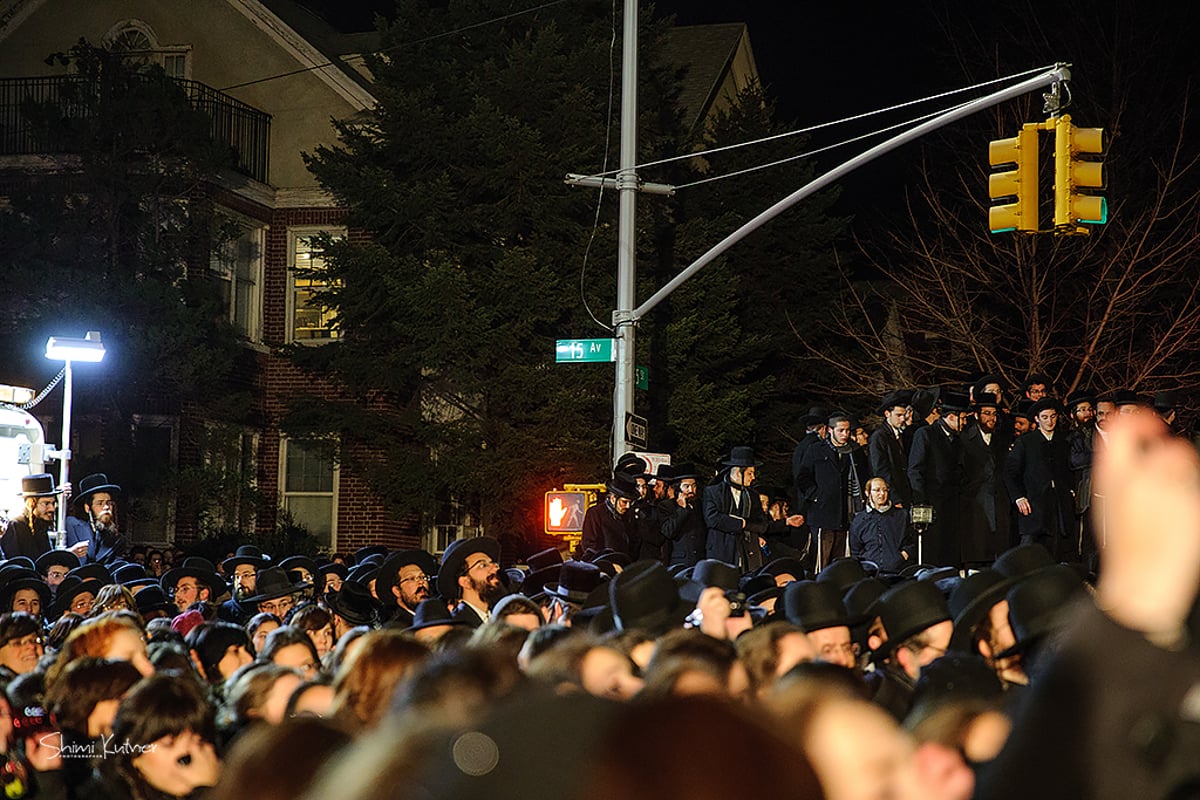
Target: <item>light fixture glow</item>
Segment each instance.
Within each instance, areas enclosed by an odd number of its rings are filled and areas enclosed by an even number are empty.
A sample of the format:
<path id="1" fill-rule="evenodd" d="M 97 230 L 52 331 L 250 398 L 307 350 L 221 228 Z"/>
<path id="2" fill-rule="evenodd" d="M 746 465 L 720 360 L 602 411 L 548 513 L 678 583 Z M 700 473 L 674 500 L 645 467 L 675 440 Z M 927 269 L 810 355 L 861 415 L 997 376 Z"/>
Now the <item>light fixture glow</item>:
<path id="1" fill-rule="evenodd" d="M 105 353 L 105 349 L 99 331 L 89 331 L 84 338 L 57 337 L 53 336 L 49 337 L 47 341 L 45 355 L 49 359 L 63 361 L 90 362 L 95 363 L 103 360 Z"/>

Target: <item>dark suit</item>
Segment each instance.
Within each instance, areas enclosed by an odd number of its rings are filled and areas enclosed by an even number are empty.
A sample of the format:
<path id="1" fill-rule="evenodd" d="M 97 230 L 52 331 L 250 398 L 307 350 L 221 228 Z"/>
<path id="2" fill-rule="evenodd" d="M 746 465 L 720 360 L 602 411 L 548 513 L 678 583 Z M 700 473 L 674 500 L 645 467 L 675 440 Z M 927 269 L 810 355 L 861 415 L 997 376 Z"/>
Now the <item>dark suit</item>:
<path id="1" fill-rule="evenodd" d="M 958 566 L 960 562 L 957 522 L 960 498 L 960 446 L 957 434 L 949 428 L 942 418 L 933 424 L 921 427 L 914 436 L 909 458 L 908 475 L 912 488 L 914 505 L 928 505 L 934 507 L 935 519 L 923 535 L 922 557 L 925 563 L 941 566 Z"/>
<path id="2" fill-rule="evenodd" d="M 855 444 L 848 453 L 838 453 L 830 442 L 826 441 L 805 450 L 797 477 L 797 489 L 807 508 L 807 522 L 821 542 L 820 562 L 821 567 L 845 553 L 850 522 L 854 515 L 865 506 L 865 490 L 870 470 L 865 451 Z M 852 495 L 851 486 L 857 486 L 857 491 Z"/>
<path id="3" fill-rule="evenodd" d="M 706 556 L 736 566 L 743 571 L 749 571 L 762 566 L 763 560 L 757 537 L 752 535 L 748 527 L 757 510 L 759 517 L 763 513 L 756 493 L 750 489 L 740 489 L 740 497 L 735 498 L 726 472 L 723 480 L 713 483 L 705 488 L 702 497 L 703 518 L 707 527 Z"/>
<path id="4" fill-rule="evenodd" d="M 0 538 L 0 549 L 7 560 L 20 556 L 25 556 L 34 560 L 53 549 L 48 535 L 49 525 L 38 520 L 34 520 L 34 527 L 32 531 L 25 515 L 10 520 L 4 533 Z"/>
<path id="5" fill-rule="evenodd" d="M 1038 542 L 1044 545 L 1055 555 L 1069 555 L 1071 545 L 1064 540 L 1071 535 L 1074 512 L 1072 492 L 1073 481 L 1069 466 L 1069 448 L 1066 431 L 1057 431 L 1049 441 L 1041 431 L 1035 430 L 1018 438 L 1005 461 L 1004 475 L 1009 494 L 1014 503 L 1021 498 L 1026 498 L 1032 507 L 1029 516 L 1015 511 L 1022 543 Z"/>
<path id="6" fill-rule="evenodd" d="M 634 547 L 638 544 L 631 514 L 618 515 L 611 504 L 611 495 L 607 495 L 603 502 L 598 503 L 587 510 L 583 523 L 580 546 L 583 551 L 590 549 L 597 551 L 608 549 L 636 558 L 637 553 Z"/>
<path id="7" fill-rule="evenodd" d="M 692 567 L 706 556 L 708 530 L 700 510 L 693 506 L 681 507 L 673 500 L 665 499 L 659 502 L 659 512 L 663 521 L 661 530 L 663 536 L 670 544 L 668 564 L 672 566 L 684 564 Z"/>
<path id="8" fill-rule="evenodd" d="M 870 465 L 871 477 L 879 477 L 886 481 L 890 489 L 889 496 L 892 502 L 907 507 L 911 504 L 911 488 L 907 474 L 908 459 L 900 436 L 885 422 L 871 434 L 867 446 Z"/>
<path id="9" fill-rule="evenodd" d="M 980 564 L 990 562 L 1001 552 L 1007 549 L 1011 521 L 1010 502 L 1003 478 L 1003 467 L 1007 452 L 1000 437 L 994 433 L 990 444 L 985 441 L 981 429 L 975 424 L 960 437 L 962 476 L 959 550 L 962 564 Z"/>

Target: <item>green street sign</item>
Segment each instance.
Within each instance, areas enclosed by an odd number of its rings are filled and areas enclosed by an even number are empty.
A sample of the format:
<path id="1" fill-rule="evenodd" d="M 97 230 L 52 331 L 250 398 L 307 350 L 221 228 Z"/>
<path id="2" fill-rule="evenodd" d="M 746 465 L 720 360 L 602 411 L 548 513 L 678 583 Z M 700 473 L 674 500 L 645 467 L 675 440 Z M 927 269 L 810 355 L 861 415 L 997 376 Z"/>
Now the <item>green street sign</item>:
<path id="1" fill-rule="evenodd" d="M 583 340 L 556 340 L 556 362 L 615 362 L 614 339 L 585 339 Z"/>
<path id="2" fill-rule="evenodd" d="M 635 367 L 635 384 L 637 389 L 648 390 L 649 382 L 649 368 L 641 365 Z"/>

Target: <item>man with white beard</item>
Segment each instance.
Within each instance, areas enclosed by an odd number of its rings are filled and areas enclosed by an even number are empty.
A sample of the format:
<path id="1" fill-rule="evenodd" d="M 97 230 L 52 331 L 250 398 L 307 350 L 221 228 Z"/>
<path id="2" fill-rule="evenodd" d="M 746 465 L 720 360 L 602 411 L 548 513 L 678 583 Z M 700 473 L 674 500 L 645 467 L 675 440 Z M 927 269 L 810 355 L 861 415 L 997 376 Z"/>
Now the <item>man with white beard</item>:
<path id="1" fill-rule="evenodd" d="M 79 557 L 81 562 L 107 564 L 123 556 L 128 546 L 128 541 L 120 532 L 118 527 L 115 502 L 121 491 L 120 486 L 110 483 L 105 473 L 99 473 L 85 476 L 79 483 L 79 492 L 73 500 L 73 506 L 82 516 L 68 516 L 66 522 L 66 546 Z"/>

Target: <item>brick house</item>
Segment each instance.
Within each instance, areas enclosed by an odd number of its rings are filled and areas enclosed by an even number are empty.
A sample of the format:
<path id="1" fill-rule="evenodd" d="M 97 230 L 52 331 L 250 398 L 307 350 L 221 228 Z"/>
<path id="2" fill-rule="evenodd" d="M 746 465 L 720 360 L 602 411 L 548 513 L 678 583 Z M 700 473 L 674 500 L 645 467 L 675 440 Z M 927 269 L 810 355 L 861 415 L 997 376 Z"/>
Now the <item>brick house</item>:
<path id="1" fill-rule="evenodd" d="M 236 149 L 239 164 L 205 188 L 205 201 L 240 232 L 235 241 L 208 256 L 213 279 L 223 281 L 230 319 L 242 337 L 240 380 L 253 398 L 252 425 L 199 417 L 186 402 L 146 409 L 135 417 L 138 431 L 153 457 L 176 467 L 215 464 L 240 472 L 334 551 L 348 552 L 372 543 L 441 550 L 451 539 L 480 532 L 475 520 L 452 503 L 432 519 L 401 518 L 384 507 L 361 476 L 317 447 L 282 436 L 279 425 L 294 395 L 311 392 L 337 398 L 339 389 L 300 371 L 279 350 L 286 345 L 338 346 L 329 320 L 304 302 L 322 286 L 295 277 L 294 266 L 319 266 L 320 253 L 310 245 L 313 234 L 362 235 L 346 229 L 344 215 L 306 169 L 300 154 L 336 139 L 329 119 L 350 120 L 374 106 L 370 81 L 354 56 L 374 47 L 374 33 L 341 34 L 292 0 L 193 0 L 185 4 L 151 0 L 0 0 L 0 198 L 7 181 L 37 179 L 61 169 L 61 154 L 42 153 L 21 138 L 19 106 L 25 97 L 52 98 L 67 69 L 45 64 L 47 53 L 68 48 L 81 37 L 154 61 L 186 87 L 190 99 L 211 113 L 214 137 Z M 693 77 L 683 100 L 693 124 L 699 124 L 756 73 L 744 24 L 676 29 L 670 45 Z M 272 508 L 247 516 L 244 509 L 192 513 L 179 510 L 177 496 L 163 496 L 151 505 L 157 510 L 125 520 L 135 540 L 189 544 L 214 527 L 231 526 L 266 534 L 278 521 Z M 71 448 L 81 455 L 102 452 L 104 443 L 86 440 L 82 432 Z"/>

